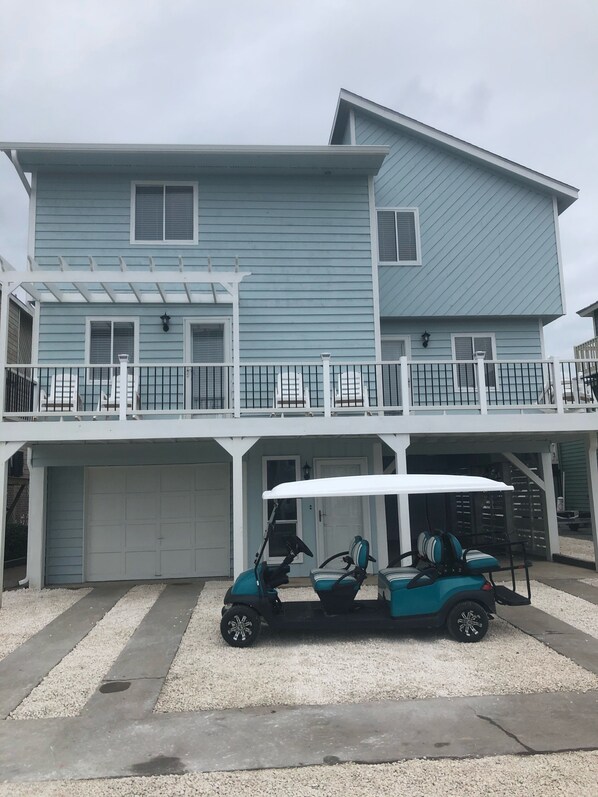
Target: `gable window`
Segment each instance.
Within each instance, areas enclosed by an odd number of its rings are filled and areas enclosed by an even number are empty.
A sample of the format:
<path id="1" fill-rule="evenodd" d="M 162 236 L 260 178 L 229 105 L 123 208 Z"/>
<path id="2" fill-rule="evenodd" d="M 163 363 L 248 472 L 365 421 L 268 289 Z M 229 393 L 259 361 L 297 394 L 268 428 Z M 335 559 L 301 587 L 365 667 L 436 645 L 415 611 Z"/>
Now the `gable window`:
<path id="1" fill-rule="evenodd" d="M 197 185 L 193 183 L 134 183 L 132 187 L 131 243 L 171 243 L 195 243 L 197 239 Z"/>
<path id="2" fill-rule="evenodd" d="M 297 499 L 283 499 L 279 503 L 274 531 L 269 540 L 268 559 L 282 560 L 287 553 L 286 541 L 291 535 L 301 537 L 301 510 Z M 301 477 L 300 472 L 300 458 L 291 456 L 287 457 L 278 456 L 263 458 L 263 490 L 270 490 L 279 484 L 286 482 L 299 481 Z M 270 499 L 264 508 L 265 512 L 264 522 L 267 524 L 275 503 Z M 297 557 L 295 562 L 302 561 L 302 557 Z"/>
<path id="3" fill-rule="evenodd" d="M 421 261 L 418 208 L 395 208 L 393 209 L 377 209 L 379 260 L 380 264 L 421 265 Z"/>
<path id="4" fill-rule="evenodd" d="M 455 372 L 456 388 L 461 389 L 473 389 L 476 385 L 476 366 L 473 362 L 478 352 L 483 352 L 485 360 L 496 360 L 494 335 L 478 335 L 474 336 L 464 335 L 453 335 L 453 350 L 454 360 L 468 361 L 456 366 Z M 496 367 L 492 364 L 485 364 L 485 371 L 486 386 L 490 388 L 496 388 Z"/>
<path id="5" fill-rule="evenodd" d="M 130 363 L 135 361 L 136 346 L 135 321 L 126 320 L 96 319 L 98 320 L 89 320 L 88 333 L 88 362 L 92 365 L 96 364 L 100 365 L 119 364 L 119 354 L 128 354 Z M 110 373 L 114 369 L 104 368 L 92 368 L 92 379 L 107 381 L 110 377 Z"/>

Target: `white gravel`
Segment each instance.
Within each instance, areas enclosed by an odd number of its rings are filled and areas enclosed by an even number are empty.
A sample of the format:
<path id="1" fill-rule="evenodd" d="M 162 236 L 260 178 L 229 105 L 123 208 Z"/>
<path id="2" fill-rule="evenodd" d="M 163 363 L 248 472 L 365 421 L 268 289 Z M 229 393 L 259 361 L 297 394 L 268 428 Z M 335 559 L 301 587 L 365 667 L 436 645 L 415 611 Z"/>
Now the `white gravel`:
<path id="1" fill-rule="evenodd" d="M 164 587 L 163 583 L 137 586 L 128 591 L 77 646 L 64 658 L 10 715 L 10 719 L 23 719 L 77 716 L 81 709 L 86 703 Z"/>
<path id="2" fill-rule="evenodd" d="M 585 633 L 598 638 L 598 606 L 590 602 L 538 582 L 534 581 L 531 583 L 532 593 L 532 603 L 535 607 L 556 617 L 566 623 Z"/>
<path id="3" fill-rule="evenodd" d="M 264 632 L 256 646 L 245 649 L 230 648 L 221 638 L 219 628 L 221 606 L 226 585 L 210 584 L 202 592 L 157 704 L 156 711 L 165 712 L 270 705 L 330 704 L 452 696 L 522 693 L 568 690 L 585 691 L 598 688 L 598 677 L 499 619 L 493 620 L 487 638 L 478 644 L 466 645 L 450 640 L 444 632 L 390 633 L 356 637 L 323 634 L 318 636 L 284 637 Z M 282 600 L 311 600 L 314 592 L 309 588 L 294 588 L 283 591 Z M 376 597 L 376 587 L 363 587 L 364 597 Z"/>
<path id="4" fill-rule="evenodd" d="M 83 597 L 91 590 L 86 588 L 77 590 L 61 589 L 34 590 L 24 589 L 7 591 L 2 594 L 2 606 L 0 610 L 0 660 L 9 654 Z"/>
<path id="5" fill-rule="evenodd" d="M 586 561 L 595 561 L 595 553 L 592 538 L 584 539 L 559 536 L 560 554 Z"/>
<path id="6" fill-rule="evenodd" d="M 370 797 L 377 794 L 386 797 L 436 797 L 481 797 L 594 797 L 598 791 L 598 752 L 592 751 L 528 756 L 506 756 L 477 759 L 412 760 L 393 764 L 367 765 L 352 764 L 228 773 L 202 773 L 160 777 L 104 779 L 89 781 L 57 781 L 49 783 L 14 783 L 0 784 L 0 797 L 157 797 L 253 797 L 257 795 L 291 797 Z"/>

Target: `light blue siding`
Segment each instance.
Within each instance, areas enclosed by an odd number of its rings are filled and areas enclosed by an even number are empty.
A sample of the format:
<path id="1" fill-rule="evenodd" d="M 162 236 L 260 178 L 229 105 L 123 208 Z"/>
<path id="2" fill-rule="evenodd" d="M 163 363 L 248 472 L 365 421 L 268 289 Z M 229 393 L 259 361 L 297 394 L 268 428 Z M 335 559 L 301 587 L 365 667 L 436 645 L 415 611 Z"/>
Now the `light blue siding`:
<path id="1" fill-rule="evenodd" d="M 380 266 L 381 316 L 498 316 L 535 315 L 547 318 L 563 313 L 557 254 L 556 234 L 551 197 L 498 174 L 491 169 L 398 130 L 392 126 L 356 111 L 356 144 L 381 144 L 389 146 L 391 150 L 375 180 L 376 203 L 378 207 L 418 207 L 420 220 L 422 267 Z"/>
<path id="2" fill-rule="evenodd" d="M 46 584 L 81 583 L 83 573 L 83 524 L 84 502 L 84 469 L 78 465 L 68 467 L 52 467 L 47 469 L 46 539 L 46 557 L 45 578 Z"/>
<path id="3" fill-rule="evenodd" d="M 492 318 L 429 318 L 381 319 L 381 336 L 389 335 L 404 336 L 410 338 L 411 354 L 412 359 L 423 360 L 453 359 L 451 344 L 452 335 L 469 335 L 494 334 L 496 345 L 496 359 L 505 359 L 533 360 L 542 358 L 542 347 L 538 318 L 523 318 L 508 319 L 494 317 Z M 421 336 L 425 330 L 430 334 L 428 348 L 423 348 Z"/>
<path id="4" fill-rule="evenodd" d="M 56 266 L 61 255 L 72 265 L 87 266 L 89 254 L 101 265 L 117 266 L 120 254 L 132 265 L 147 265 L 149 255 L 175 267 L 181 254 L 188 266 L 205 268 L 210 255 L 215 269 L 232 268 L 238 256 L 241 268 L 252 273 L 241 285 L 241 355 L 246 360 L 309 358 L 328 350 L 340 357 L 373 357 L 374 331 L 368 191 L 366 177 L 259 177 L 199 176 L 199 242 L 197 246 L 130 245 L 129 239 L 131 178 L 166 179 L 169 175 L 77 174 L 38 174 L 35 254 L 41 266 Z M 130 308 L 95 305 L 69 308 L 67 317 L 62 308 L 44 307 L 41 334 L 44 357 L 60 361 L 62 356 L 81 357 L 81 322 L 84 315 L 123 314 Z M 153 351 L 149 359 L 176 358 L 177 347 L 182 360 L 182 343 L 175 330 L 161 336 L 157 320 L 155 330 L 145 326 L 141 336 L 141 352 Z M 193 308 L 167 308 L 172 318 L 209 313 L 204 304 Z M 151 325 L 162 312 L 157 304 L 143 311 Z"/>

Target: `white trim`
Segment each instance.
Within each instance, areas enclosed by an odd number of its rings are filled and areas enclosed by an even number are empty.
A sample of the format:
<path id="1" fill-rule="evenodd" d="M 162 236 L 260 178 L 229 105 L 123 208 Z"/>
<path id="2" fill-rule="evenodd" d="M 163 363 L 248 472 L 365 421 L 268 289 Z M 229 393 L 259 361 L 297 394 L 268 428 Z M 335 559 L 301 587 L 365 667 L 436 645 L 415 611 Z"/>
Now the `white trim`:
<path id="1" fill-rule="evenodd" d="M 31 176 L 31 192 L 29 196 L 28 230 L 27 255 L 33 259 L 35 258 L 36 217 L 37 209 L 37 172 L 33 172 Z"/>
<path id="2" fill-rule="evenodd" d="M 457 332 L 451 334 L 451 346 L 454 375 L 454 392 L 459 393 L 465 391 L 473 392 L 478 388 L 474 387 L 460 386 L 458 372 L 460 362 L 469 366 L 470 362 L 466 360 L 462 361 L 457 359 L 456 354 L 455 337 L 468 337 L 472 339 L 472 351 L 473 349 L 473 339 L 479 337 L 487 337 L 491 339 L 492 355 L 489 362 L 491 364 L 498 359 L 496 352 L 496 333 L 490 332 L 479 332 L 473 333 L 467 332 L 461 333 Z M 495 385 L 490 389 L 498 389 L 500 384 L 496 367 L 495 369 Z M 473 351 L 472 359 L 473 363 L 472 367 L 475 374 L 475 365 L 476 353 Z"/>
<path id="3" fill-rule="evenodd" d="M 351 464 L 359 465 L 361 472 L 360 476 L 368 475 L 368 457 L 317 457 L 313 459 L 313 472 L 316 479 L 320 478 L 318 474 L 318 467 L 323 463 L 329 464 L 338 463 L 342 465 Z M 314 505 L 314 516 L 316 531 L 316 559 L 318 563 L 325 558 L 324 553 L 323 526 L 323 522 L 318 520 L 321 509 L 320 498 L 316 498 Z M 371 524 L 370 501 L 365 495 L 361 494 L 362 500 L 364 528 L 363 529 L 362 537 L 371 543 Z M 305 488 L 309 492 L 309 486 Z M 350 479 L 357 477 L 347 477 Z M 350 540 L 346 540 L 348 545 Z"/>
<path id="4" fill-rule="evenodd" d="M 381 361 L 381 331 L 379 278 L 378 268 L 379 250 L 377 228 L 377 212 L 375 204 L 375 195 L 374 178 L 370 176 L 368 179 L 368 192 L 370 216 L 371 254 L 373 303 L 374 327 L 375 359 Z"/>
<path id="5" fill-rule="evenodd" d="M 396 222 L 396 212 L 412 212 L 414 215 L 414 221 L 416 240 L 417 258 L 412 261 L 399 260 L 393 261 L 380 261 L 379 245 L 377 246 L 378 266 L 422 266 L 421 240 L 420 231 L 419 211 L 418 207 L 376 207 L 376 240 L 377 238 L 377 214 L 381 211 L 391 211 L 395 212 L 395 234 L 397 249 L 397 258 L 399 254 L 398 228 Z"/>
<path id="6" fill-rule="evenodd" d="M 133 323 L 134 327 L 134 360 L 130 365 L 139 364 L 140 353 L 139 328 L 139 317 L 124 317 L 116 316 L 87 316 L 85 319 L 86 326 L 85 331 L 85 361 L 91 365 L 90 354 L 91 335 L 90 331 L 91 323 L 96 322 L 127 323 Z M 100 363 L 97 365 L 110 365 L 110 363 Z M 111 363 L 116 367 L 119 363 Z"/>
<path id="7" fill-rule="evenodd" d="M 541 354 L 541 358 L 542 360 L 546 359 L 545 345 L 544 330 L 544 326 L 541 318 L 538 319 L 539 333 L 540 344 Z"/>
<path id="8" fill-rule="evenodd" d="M 136 180 L 131 182 L 130 217 L 130 244 L 134 245 L 183 246 L 197 245 L 198 241 L 198 181 L 154 180 Z M 164 189 L 168 186 L 190 186 L 193 190 L 193 238 L 188 240 L 171 240 L 164 238 L 160 240 L 135 240 L 135 231 L 136 193 L 136 186 L 145 185 L 160 186 Z M 164 229 L 165 219 L 165 211 L 163 205 L 163 234 L 165 235 Z M 163 202 L 165 202 L 165 191 L 163 191 Z"/>
<path id="9" fill-rule="evenodd" d="M 578 190 L 574 187 L 561 182 L 450 135 L 401 114 L 343 89 L 341 89 L 332 128 L 331 141 L 333 136 L 341 106 L 344 102 L 419 135 L 493 166 L 561 195 L 563 199 L 570 200 L 566 202 L 565 208 L 578 198 Z"/>
<path id="10" fill-rule="evenodd" d="M 301 464 L 301 457 L 298 455 L 262 455 L 262 492 L 268 491 L 267 478 L 267 462 L 274 460 L 280 461 L 291 460 L 295 461 L 295 467 L 296 481 L 302 481 Z M 303 540 L 302 509 L 302 505 L 301 501 L 297 499 L 296 510 L 297 508 L 296 536 Z M 263 528 L 266 529 L 268 522 L 268 512 L 267 501 L 262 501 Z M 281 563 L 285 557 L 270 557 L 269 543 L 265 552 L 265 558 L 272 563 Z M 302 553 L 295 557 L 294 563 L 299 564 L 303 563 L 303 555 Z"/>
<path id="11" fill-rule="evenodd" d="M 553 197 L 553 211 L 555 230 L 556 247 L 558 267 L 562 306 L 562 314 L 566 314 L 566 297 L 564 283 L 564 277 L 562 255 L 558 214 L 558 203 L 556 197 Z"/>
<path id="12" fill-rule="evenodd" d="M 353 109 L 351 109 L 349 115 L 349 121 L 350 143 L 352 146 L 356 145 L 356 132 L 355 115 Z"/>

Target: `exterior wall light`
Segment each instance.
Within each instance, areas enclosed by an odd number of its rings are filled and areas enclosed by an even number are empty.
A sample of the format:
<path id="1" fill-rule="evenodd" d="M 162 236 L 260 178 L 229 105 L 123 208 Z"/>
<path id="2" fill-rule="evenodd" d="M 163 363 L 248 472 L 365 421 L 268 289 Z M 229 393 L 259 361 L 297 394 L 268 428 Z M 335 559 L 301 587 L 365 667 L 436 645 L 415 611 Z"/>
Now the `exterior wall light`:
<path id="1" fill-rule="evenodd" d="M 422 340 L 422 344 L 424 348 L 427 348 L 431 336 L 430 335 L 427 331 L 423 331 L 425 332 L 421 335 Z"/>
<path id="2" fill-rule="evenodd" d="M 306 462 L 303 466 L 302 470 L 303 472 L 303 479 L 305 480 L 309 480 L 310 478 L 311 470 L 311 466 Z"/>
<path id="3" fill-rule="evenodd" d="M 170 323 L 170 316 L 166 313 L 164 313 L 161 317 L 160 315 L 160 320 L 162 323 L 162 328 L 164 332 L 168 332 L 170 327 L 169 325 Z"/>

